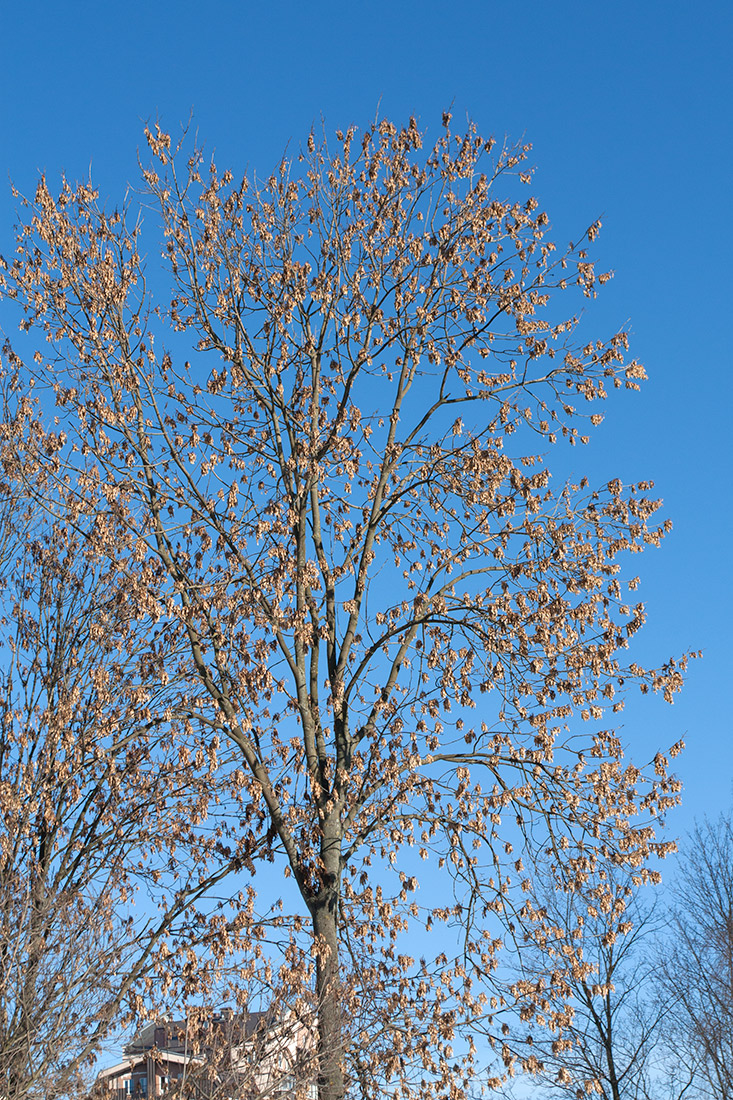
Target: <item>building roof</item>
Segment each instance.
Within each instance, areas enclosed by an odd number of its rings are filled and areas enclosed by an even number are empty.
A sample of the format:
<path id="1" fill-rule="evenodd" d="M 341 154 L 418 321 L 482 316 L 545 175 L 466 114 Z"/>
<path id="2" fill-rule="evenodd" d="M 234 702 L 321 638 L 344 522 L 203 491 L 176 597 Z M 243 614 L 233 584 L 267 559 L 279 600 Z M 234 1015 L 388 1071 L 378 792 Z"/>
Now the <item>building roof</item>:
<path id="1" fill-rule="evenodd" d="M 103 1079 L 111 1076 L 113 1077 L 130 1071 L 145 1059 L 147 1051 L 131 1056 L 122 1061 L 97 1073 L 97 1079 Z M 157 1054 L 161 1061 L 182 1065 L 201 1060 L 201 1056 L 190 1054 L 186 1055 L 168 1050 L 162 1050 Z"/>

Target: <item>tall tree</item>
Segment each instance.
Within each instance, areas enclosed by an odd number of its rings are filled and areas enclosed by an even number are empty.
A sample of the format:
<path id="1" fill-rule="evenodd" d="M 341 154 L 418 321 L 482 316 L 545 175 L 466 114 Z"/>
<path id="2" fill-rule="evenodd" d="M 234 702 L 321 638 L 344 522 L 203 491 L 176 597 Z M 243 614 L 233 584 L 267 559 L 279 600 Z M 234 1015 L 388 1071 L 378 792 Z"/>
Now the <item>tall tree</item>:
<path id="1" fill-rule="evenodd" d="M 528 178 L 525 147 L 496 149 L 473 129 L 455 136 L 445 115 L 443 134 L 426 152 L 414 120 L 401 129 L 387 121 L 337 134 L 335 150 L 312 136 L 293 163 L 284 160 L 266 180 L 236 179 L 156 128 L 147 132 L 153 162 L 142 174 L 162 232 L 173 289 L 167 300 L 149 291 L 137 217 L 103 209 L 91 184 L 64 184 L 56 198 L 42 179 L 1 286 L 25 310 L 21 328 L 44 332 L 52 350 L 27 368 L 56 398 L 53 468 L 81 511 L 98 511 L 95 548 L 125 574 L 128 605 L 158 618 L 158 634 L 147 675 L 189 685 L 174 707 L 191 759 L 210 760 L 227 744 L 239 754 L 238 766 L 217 778 L 241 799 L 240 845 L 266 844 L 294 884 L 297 912 L 280 918 L 287 931 L 283 963 L 294 995 L 315 976 L 321 1100 L 341 1100 L 353 1085 L 366 1098 L 400 1085 L 403 1096 L 464 1095 L 477 1054 L 471 1036 L 476 1018 L 490 1016 L 492 971 L 510 907 L 528 923 L 545 919 L 522 900 L 522 848 L 544 844 L 572 877 L 607 859 L 640 864 L 659 849 L 649 817 L 677 799 L 661 755 L 649 781 L 622 760 L 621 744 L 605 720 L 630 682 L 672 694 L 682 679 L 676 663 L 648 672 L 622 658 L 645 613 L 621 592 L 619 557 L 662 538 L 648 484 L 551 485 L 550 470 L 535 449 L 585 439 L 578 424 L 597 423 L 607 386 L 637 389 L 644 370 L 625 359 L 626 333 L 602 341 L 580 340 L 577 315 L 559 312 L 554 299 L 569 289 L 591 298 L 601 282 L 585 250 L 598 225 L 562 254 L 547 237 L 548 219 L 534 198 L 511 197 Z M 461 946 L 416 962 L 404 933 L 418 921 L 460 924 Z M 418 905 L 416 859 L 432 855 L 454 888 Z M 575 715 L 590 733 L 569 732 Z"/>

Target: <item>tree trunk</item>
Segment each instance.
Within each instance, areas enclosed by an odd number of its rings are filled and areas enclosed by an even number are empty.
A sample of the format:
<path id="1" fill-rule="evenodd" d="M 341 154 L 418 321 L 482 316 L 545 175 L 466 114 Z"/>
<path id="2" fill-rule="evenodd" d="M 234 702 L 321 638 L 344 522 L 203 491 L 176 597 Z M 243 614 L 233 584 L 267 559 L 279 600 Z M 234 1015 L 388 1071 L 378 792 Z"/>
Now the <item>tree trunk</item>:
<path id="1" fill-rule="evenodd" d="M 310 901 L 316 949 L 316 988 L 318 1019 L 318 1094 L 319 1100 L 343 1100 L 346 1091 L 343 1068 L 343 1038 L 338 935 L 340 878 L 340 856 L 341 842 L 339 813 L 331 813 L 322 824 L 321 856 L 323 863 L 321 887 L 317 896 Z"/>
<path id="2" fill-rule="evenodd" d="M 343 1100 L 345 1087 L 342 1063 L 343 1046 L 340 995 L 336 893 L 317 901 L 313 913 L 313 922 L 317 945 L 316 991 L 318 1008 L 319 1046 L 319 1069 L 318 1092 L 319 1100 Z"/>

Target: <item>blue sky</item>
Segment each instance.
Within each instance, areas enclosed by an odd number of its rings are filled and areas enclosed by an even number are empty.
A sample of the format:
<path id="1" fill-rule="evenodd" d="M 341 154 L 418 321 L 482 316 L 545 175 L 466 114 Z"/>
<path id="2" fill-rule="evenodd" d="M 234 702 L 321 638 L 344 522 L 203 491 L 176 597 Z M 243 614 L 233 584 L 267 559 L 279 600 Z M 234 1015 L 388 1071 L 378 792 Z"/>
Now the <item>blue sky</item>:
<path id="1" fill-rule="evenodd" d="M 633 350 L 651 374 L 643 393 L 615 403 L 577 467 L 597 478 L 654 479 L 676 527 L 664 546 L 638 562 L 650 621 L 635 652 L 642 664 L 700 647 L 706 656 L 691 669 L 687 689 L 671 709 L 654 700 L 628 707 L 623 734 L 637 760 L 685 735 L 689 748 L 678 764 L 686 789 L 684 810 L 669 824 L 676 834 L 689 828 L 695 815 L 714 814 L 733 803 L 733 744 L 728 697 L 731 680 L 731 360 L 726 323 L 731 301 L 731 88 L 729 56 L 733 32 L 733 6 L 714 0 L 696 4 L 656 0 L 496 2 L 492 0 L 337 2 L 157 2 L 38 2 L 4 5 L 0 59 L 0 142 L 3 182 L 0 191 L 0 252 L 10 252 L 13 203 L 5 178 L 30 191 L 40 169 L 54 180 L 62 169 L 73 178 L 91 173 L 104 195 L 117 202 L 135 175 L 143 123 L 158 116 L 171 129 L 194 113 L 194 126 L 220 163 L 267 171 L 289 142 L 295 148 L 322 115 L 329 129 L 370 120 L 378 110 L 400 122 L 413 113 L 434 134 L 444 109 L 451 106 L 457 123 L 470 114 L 484 133 L 532 141 L 536 191 L 562 243 L 575 238 L 598 215 L 605 223 L 595 254 L 617 277 L 591 309 L 590 330 L 604 336 L 629 321 Z"/>

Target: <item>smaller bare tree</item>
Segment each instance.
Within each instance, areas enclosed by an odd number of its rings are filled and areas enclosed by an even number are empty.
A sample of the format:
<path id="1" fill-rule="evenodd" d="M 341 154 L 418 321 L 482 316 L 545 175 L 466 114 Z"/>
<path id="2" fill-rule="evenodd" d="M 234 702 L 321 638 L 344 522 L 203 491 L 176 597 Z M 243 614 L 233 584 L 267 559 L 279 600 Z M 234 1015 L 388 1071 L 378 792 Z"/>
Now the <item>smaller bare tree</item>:
<path id="1" fill-rule="evenodd" d="M 550 933 L 540 932 L 534 942 L 525 942 L 519 954 L 522 977 L 513 983 L 512 992 L 528 1028 L 521 1042 L 510 1044 L 526 1070 L 531 1072 L 544 1091 L 581 1098 L 593 1093 L 607 1100 L 652 1100 L 661 1024 L 667 1007 L 654 996 L 652 940 L 659 923 L 655 901 L 643 893 L 645 887 L 627 872 L 609 867 L 583 882 L 560 882 L 550 875 L 538 875 L 533 905 L 546 914 L 540 928 L 550 927 Z M 558 998 L 565 1000 L 568 1009 L 561 1018 L 551 1009 Z"/>
<path id="2" fill-rule="evenodd" d="M 669 1022 L 666 1029 L 675 1060 L 694 1081 L 692 1092 L 695 1096 L 729 1100 L 733 1097 L 733 818 L 729 812 L 714 823 L 706 821 L 696 827 L 684 852 L 679 876 L 675 881 L 675 904 L 671 912 L 670 933 L 660 964 L 665 999 L 669 1006 Z"/>

